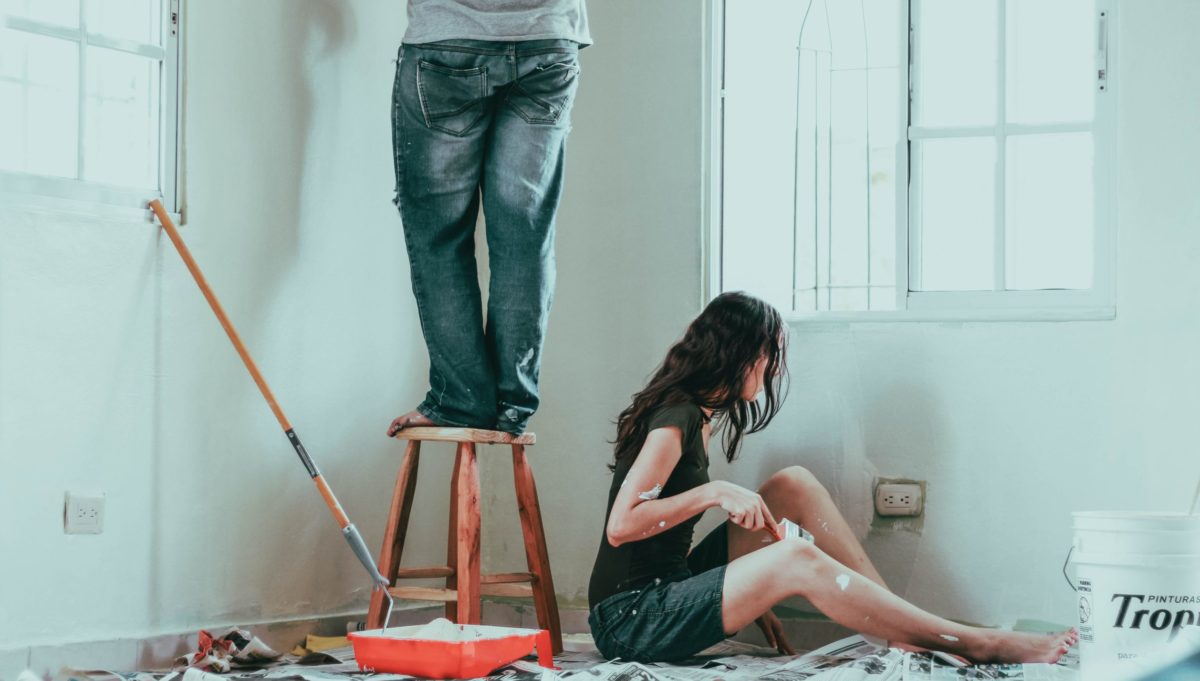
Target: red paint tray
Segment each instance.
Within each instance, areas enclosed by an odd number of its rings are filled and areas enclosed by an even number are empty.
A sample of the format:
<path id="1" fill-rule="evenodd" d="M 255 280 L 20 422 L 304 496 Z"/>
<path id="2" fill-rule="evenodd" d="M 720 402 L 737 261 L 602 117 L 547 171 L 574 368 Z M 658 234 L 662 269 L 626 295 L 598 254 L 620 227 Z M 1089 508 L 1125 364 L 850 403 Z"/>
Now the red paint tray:
<path id="1" fill-rule="evenodd" d="M 358 667 L 364 671 L 395 673 L 434 679 L 468 679 L 486 676 L 492 671 L 532 653 L 536 645 L 539 665 L 554 669 L 549 632 L 544 630 L 474 625 L 458 625 L 464 640 L 442 640 L 414 637 L 423 626 L 391 627 L 386 630 L 373 630 L 349 633 Z"/>

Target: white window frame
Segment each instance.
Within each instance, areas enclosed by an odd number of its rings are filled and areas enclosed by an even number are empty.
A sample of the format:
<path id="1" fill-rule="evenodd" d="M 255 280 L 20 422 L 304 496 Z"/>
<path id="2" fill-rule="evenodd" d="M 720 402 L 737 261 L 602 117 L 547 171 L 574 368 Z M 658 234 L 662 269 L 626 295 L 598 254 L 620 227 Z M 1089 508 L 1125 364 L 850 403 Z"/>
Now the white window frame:
<path id="1" fill-rule="evenodd" d="M 1000 17 L 998 39 L 998 105 L 1001 115 L 995 126 L 938 130 L 912 126 L 910 101 L 915 71 L 913 7 L 922 0 L 895 0 L 909 3 L 909 21 L 898 41 L 902 62 L 910 65 L 899 91 L 909 142 L 897 148 L 898 184 L 905 189 L 897 192 L 896 278 L 897 310 L 880 311 L 783 312 L 787 321 L 810 323 L 855 323 L 943 321 L 1064 321 L 1113 320 L 1116 315 L 1116 127 L 1118 82 L 1114 67 L 1117 62 L 1117 1 L 1096 0 L 1105 43 L 1098 46 L 1096 58 L 1097 77 L 1103 70 L 1103 93 L 1097 103 L 1093 125 L 1096 176 L 1094 185 L 1093 286 L 1086 290 L 1006 290 L 949 292 L 911 291 L 911 271 L 919 260 L 919 240 L 912 237 L 914 211 L 920 207 L 910 205 L 911 176 L 908 171 L 914 135 L 924 138 L 960 134 L 1076 131 L 1075 126 L 1005 124 L 1005 109 L 1005 0 L 997 0 Z M 706 105 L 703 118 L 703 151 L 705 171 L 702 194 L 702 305 L 722 292 L 721 269 L 723 207 L 722 202 L 722 152 L 724 7 L 727 0 L 708 0 L 703 80 Z M 1005 249 L 1003 216 L 1004 148 L 997 151 L 997 282 L 1003 282 Z"/>
<path id="2" fill-rule="evenodd" d="M 82 168 L 84 149 L 84 112 L 86 47 L 91 45 L 162 60 L 164 77 L 160 87 L 160 189 L 137 189 L 78 179 L 46 176 L 16 171 L 0 171 L 0 196 L 6 205 L 42 211 L 95 215 L 100 217 L 149 219 L 148 200 L 159 199 L 176 219 L 180 219 L 181 205 L 181 124 L 183 31 L 182 0 L 160 0 L 162 4 L 162 22 L 163 48 L 87 32 L 86 16 L 81 3 L 79 28 L 69 28 L 11 16 L 1 16 L 9 28 L 33 34 L 69 40 L 80 45 L 78 168 Z"/>

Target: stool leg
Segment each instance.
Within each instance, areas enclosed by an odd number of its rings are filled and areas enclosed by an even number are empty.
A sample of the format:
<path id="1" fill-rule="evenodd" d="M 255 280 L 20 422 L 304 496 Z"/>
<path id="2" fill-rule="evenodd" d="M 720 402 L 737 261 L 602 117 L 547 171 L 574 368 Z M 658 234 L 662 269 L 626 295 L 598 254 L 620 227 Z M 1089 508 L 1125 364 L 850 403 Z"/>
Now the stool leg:
<path id="1" fill-rule="evenodd" d="M 481 623 L 480 562 L 481 528 L 480 503 L 480 485 L 475 444 L 470 441 L 459 445 L 459 470 L 457 480 L 457 559 L 456 563 L 458 624 L 477 624 Z"/>
<path id="2" fill-rule="evenodd" d="M 558 609 L 548 556 L 544 531 L 534 478 L 522 445 L 513 445 L 514 480 L 529 571 L 535 575 L 535 582 L 533 586 L 534 602 L 539 626 L 550 631 L 552 649 L 555 654 L 563 652 L 562 635 Z"/>
<path id="3" fill-rule="evenodd" d="M 403 461 L 397 476 L 380 555 L 379 571 L 387 579 L 390 585 L 394 584 L 401 560 L 414 495 L 419 459 L 420 443 L 416 441 L 409 441 Z M 375 629 L 383 627 L 386 613 L 384 593 L 377 589 L 372 593 L 367 621 L 367 628 Z"/>
<path id="4" fill-rule="evenodd" d="M 452 571 L 446 579 L 446 589 L 457 589 L 457 570 L 458 500 L 458 486 L 463 457 L 463 451 L 460 446 L 456 451 L 456 455 L 451 478 L 449 500 L 449 526 L 447 536 L 447 565 Z M 457 601 L 446 601 L 445 606 L 445 617 L 452 622 L 459 623 Z"/>

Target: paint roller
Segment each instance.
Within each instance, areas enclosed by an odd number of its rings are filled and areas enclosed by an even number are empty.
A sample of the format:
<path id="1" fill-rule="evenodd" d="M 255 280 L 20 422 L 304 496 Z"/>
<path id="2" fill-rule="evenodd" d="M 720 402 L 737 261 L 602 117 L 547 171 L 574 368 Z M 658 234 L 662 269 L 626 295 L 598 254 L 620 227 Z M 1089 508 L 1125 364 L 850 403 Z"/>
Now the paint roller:
<path id="1" fill-rule="evenodd" d="M 379 571 L 374 560 L 359 531 L 349 519 L 337 498 L 309 455 L 276 400 L 274 396 L 182 239 L 176 227 L 158 199 L 149 202 L 149 207 L 157 217 L 175 247 L 269 406 L 340 528 L 343 536 L 354 554 L 370 576 L 376 588 L 381 589 L 389 604 L 384 622 L 385 631 L 390 620 L 394 603 L 388 590 L 389 582 Z"/>

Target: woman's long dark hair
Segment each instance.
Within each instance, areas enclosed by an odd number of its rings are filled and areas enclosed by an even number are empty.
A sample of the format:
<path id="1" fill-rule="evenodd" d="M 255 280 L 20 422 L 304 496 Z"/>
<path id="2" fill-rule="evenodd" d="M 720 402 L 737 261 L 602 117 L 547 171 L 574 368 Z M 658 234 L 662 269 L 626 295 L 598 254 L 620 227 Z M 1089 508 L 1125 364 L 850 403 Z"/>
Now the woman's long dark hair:
<path id="1" fill-rule="evenodd" d="M 632 397 L 632 402 L 618 417 L 613 470 L 621 460 L 637 457 L 647 435 L 650 416 L 660 407 L 689 402 L 712 410 L 723 430 L 723 444 L 727 460 L 732 463 L 744 435 L 763 430 L 776 415 L 786 391 L 787 373 L 784 328 L 781 316 L 771 305 L 742 292 L 728 292 L 716 297 L 689 326 L 682 338 L 672 346 L 646 386 Z M 764 399 L 747 401 L 741 398 L 746 375 L 763 355 L 767 360 L 764 375 Z"/>

